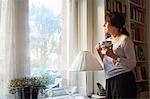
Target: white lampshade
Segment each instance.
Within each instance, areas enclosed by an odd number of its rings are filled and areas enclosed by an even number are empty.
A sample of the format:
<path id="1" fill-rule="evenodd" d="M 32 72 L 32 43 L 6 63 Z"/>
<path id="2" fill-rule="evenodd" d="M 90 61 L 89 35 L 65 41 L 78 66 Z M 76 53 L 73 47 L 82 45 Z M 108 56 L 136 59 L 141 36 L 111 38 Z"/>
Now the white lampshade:
<path id="1" fill-rule="evenodd" d="M 69 71 L 95 71 L 102 70 L 102 66 L 101 65 L 95 56 L 89 51 L 80 51 L 76 57 L 75 58 L 70 68 L 69 67 Z"/>

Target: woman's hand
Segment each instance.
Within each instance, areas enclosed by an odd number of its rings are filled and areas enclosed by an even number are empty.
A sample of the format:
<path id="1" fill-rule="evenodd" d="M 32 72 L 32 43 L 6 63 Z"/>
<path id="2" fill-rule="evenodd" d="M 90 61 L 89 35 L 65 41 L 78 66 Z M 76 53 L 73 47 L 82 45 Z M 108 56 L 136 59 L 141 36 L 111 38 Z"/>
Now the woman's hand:
<path id="1" fill-rule="evenodd" d="M 114 59 L 117 59 L 118 56 L 113 52 L 113 45 L 110 46 L 105 48 L 108 49 L 106 51 L 106 55 Z"/>
<path id="2" fill-rule="evenodd" d="M 102 49 L 100 44 L 97 44 L 95 48 L 96 48 L 96 49 L 100 56 L 102 53 L 101 54 Z"/>
<path id="3" fill-rule="evenodd" d="M 98 44 L 96 45 L 96 49 L 101 59 L 103 59 L 104 55 L 103 53 L 103 49 L 102 45 Z"/>
<path id="4" fill-rule="evenodd" d="M 101 55 L 104 53 L 102 53 L 103 49 L 102 45 L 98 44 L 97 44 L 95 48 L 96 48 L 96 49 L 100 56 Z"/>
<path id="5" fill-rule="evenodd" d="M 112 45 L 108 47 L 103 45 L 97 44 L 96 47 L 96 49 L 102 59 L 103 59 L 104 55 L 106 55 L 114 59 L 115 61 L 118 57 L 113 51 L 113 45 Z"/>

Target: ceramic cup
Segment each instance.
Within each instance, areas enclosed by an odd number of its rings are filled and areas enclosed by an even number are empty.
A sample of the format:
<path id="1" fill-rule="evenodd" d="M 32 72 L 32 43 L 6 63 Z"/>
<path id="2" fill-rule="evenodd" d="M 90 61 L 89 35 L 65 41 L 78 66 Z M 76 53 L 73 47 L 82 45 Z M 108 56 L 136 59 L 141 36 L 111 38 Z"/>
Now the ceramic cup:
<path id="1" fill-rule="evenodd" d="M 112 41 L 104 40 L 106 41 L 100 41 L 101 46 L 104 47 L 110 47 L 112 45 Z"/>

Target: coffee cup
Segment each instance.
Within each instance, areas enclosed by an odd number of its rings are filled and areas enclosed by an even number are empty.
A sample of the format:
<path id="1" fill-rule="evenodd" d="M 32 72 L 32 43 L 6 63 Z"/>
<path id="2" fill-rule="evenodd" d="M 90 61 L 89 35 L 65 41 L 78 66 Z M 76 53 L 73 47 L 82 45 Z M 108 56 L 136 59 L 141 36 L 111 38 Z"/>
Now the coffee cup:
<path id="1" fill-rule="evenodd" d="M 103 47 L 110 47 L 112 45 L 112 41 L 104 40 L 106 41 L 100 41 L 100 45 Z"/>

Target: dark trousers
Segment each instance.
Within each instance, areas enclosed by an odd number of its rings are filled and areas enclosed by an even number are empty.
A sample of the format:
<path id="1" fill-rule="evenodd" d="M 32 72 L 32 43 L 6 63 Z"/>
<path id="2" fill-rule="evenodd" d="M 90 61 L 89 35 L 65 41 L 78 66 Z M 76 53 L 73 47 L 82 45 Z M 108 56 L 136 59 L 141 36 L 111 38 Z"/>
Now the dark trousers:
<path id="1" fill-rule="evenodd" d="M 124 73 L 111 78 L 106 80 L 106 99 L 135 99 L 137 94 L 137 90 L 135 77 L 132 71 L 126 73 Z"/>

